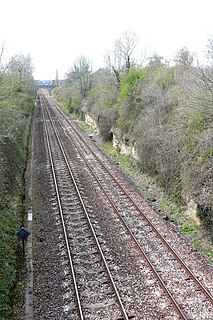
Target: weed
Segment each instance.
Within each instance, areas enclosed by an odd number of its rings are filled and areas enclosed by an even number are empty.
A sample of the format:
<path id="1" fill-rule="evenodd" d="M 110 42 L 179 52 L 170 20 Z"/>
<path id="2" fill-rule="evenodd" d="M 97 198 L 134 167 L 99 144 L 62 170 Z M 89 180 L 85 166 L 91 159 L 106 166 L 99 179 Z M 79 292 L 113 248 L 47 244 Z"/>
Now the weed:
<path id="1" fill-rule="evenodd" d="M 181 228 L 182 232 L 186 234 L 196 235 L 197 234 L 197 230 L 196 226 L 183 225 Z"/>

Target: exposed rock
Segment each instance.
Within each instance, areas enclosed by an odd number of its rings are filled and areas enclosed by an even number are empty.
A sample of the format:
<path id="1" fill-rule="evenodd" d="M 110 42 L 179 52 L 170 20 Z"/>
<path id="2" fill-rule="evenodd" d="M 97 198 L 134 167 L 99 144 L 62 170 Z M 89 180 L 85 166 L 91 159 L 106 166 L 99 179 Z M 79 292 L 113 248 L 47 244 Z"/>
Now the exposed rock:
<path id="1" fill-rule="evenodd" d="M 187 217 L 191 223 L 196 225 L 200 225 L 200 220 L 197 215 L 197 205 L 193 199 L 189 199 L 188 201 L 186 210 L 184 212 L 185 216 L 187 216 Z"/>
<path id="2" fill-rule="evenodd" d="M 90 115 L 86 114 L 85 115 L 85 123 L 92 127 L 93 131 L 94 129 L 96 133 L 99 134 L 99 130 L 95 121 Z"/>

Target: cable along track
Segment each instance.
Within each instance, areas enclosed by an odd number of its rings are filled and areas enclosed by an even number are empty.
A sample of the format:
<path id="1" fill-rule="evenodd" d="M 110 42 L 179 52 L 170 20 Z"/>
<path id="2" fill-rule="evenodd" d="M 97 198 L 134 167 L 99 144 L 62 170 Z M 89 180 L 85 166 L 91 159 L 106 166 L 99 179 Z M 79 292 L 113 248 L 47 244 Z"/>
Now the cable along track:
<path id="1" fill-rule="evenodd" d="M 173 305 L 173 306 L 181 319 L 210 319 L 212 314 L 211 303 L 212 305 L 212 297 L 208 290 L 203 286 L 186 265 L 156 229 L 152 223 L 143 213 L 139 207 L 128 193 L 111 173 L 104 163 L 95 153 L 73 126 L 71 122 L 65 118 L 65 123 L 63 119 L 64 116 L 59 109 L 56 109 L 60 112 L 58 117 L 63 124 L 66 138 L 71 140 L 79 154 L 79 158 L 83 159 L 88 169 L 96 180 L 99 187 L 104 193 L 107 200 L 111 205 L 128 233 L 154 274 L 163 289 L 166 293 Z M 53 103 L 48 97 L 45 102 L 51 105 L 51 113 L 54 114 Z"/>

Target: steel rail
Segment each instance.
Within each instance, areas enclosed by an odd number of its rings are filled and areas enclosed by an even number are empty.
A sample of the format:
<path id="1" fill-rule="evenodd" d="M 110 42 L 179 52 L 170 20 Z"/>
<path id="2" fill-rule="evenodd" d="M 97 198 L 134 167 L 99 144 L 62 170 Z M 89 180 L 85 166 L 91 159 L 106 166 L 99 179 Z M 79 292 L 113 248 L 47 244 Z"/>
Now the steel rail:
<path id="1" fill-rule="evenodd" d="M 125 309 L 119 293 L 112 276 L 106 260 L 100 245 L 94 229 L 91 222 L 89 215 L 85 206 L 82 198 L 77 185 L 71 168 L 70 167 L 68 160 L 61 142 L 57 131 L 49 113 L 48 109 L 47 108 L 47 112 L 53 129 L 59 145 L 68 169 L 69 173 L 74 185 L 80 201 L 83 210 L 85 214 L 92 233 L 97 247 L 101 256 L 103 263 L 109 278 L 111 284 L 113 289 L 118 303 L 124 320 L 128 320 L 129 318 L 127 313 Z"/>
<path id="2" fill-rule="evenodd" d="M 88 144 L 81 136 L 70 121 L 71 120 L 68 120 L 60 109 L 57 105 L 52 99 L 48 97 L 50 100 L 55 106 L 66 121 L 72 128 L 92 153 L 96 159 L 100 162 L 105 171 L 109 174 L 114 181 L 120 187 L 122 191 L 128 198 L 132 203 L 133 205 L 137 210 L 143 217 L 147 222 L 152 229 L 157 235 L 158 237 L 168 249 L 177 260 L 179 263 L 185 270 L 191 278 L 197 285 L 199 288 L 212 304 L 213 304 L 213 298 L 211 294 L 203 285 L 197 278 L 182 259 L 175 251 L 162 235 L 160 233 L 150 220 L 143 212 L 135 202 L 133 199 L 120 183 L 113 175 L 105 165 L 102 160 L 98 157 L 90 147 Z"/>
<path id="3" fill-rule="evenodd" d="M 42 114 L 45 131 L 46 140 L 47 144 L 48 152 L 51 165 L 52 173 L 56 194 L 57 195 L 58 207 L 60 215 L 63 231 L 64 238 L 65 240 L 66 246 L 69 262 L 74 288 L 77 304 L 78 312 L 81 320 L 84 320 L 84 318 L 81 304 L 77 285 L 75 273 L 71 254 L 69 244 L 67 233 L 63 216 L 63 212 L 58 186 L 57 180 L 55 172 L 55 167 L 53 161 L 52 152 L 49 137 L 47 126 L 44 114 L 44 111 L 41 103 Z"/>
<path id="4" fill-rule="evenodd" d="M 183 320 L 187 320 L 186 316 L 181 309 L 178 304 L 173 297 L 170 291 L 166 286 L 161 278 L 150 260 L 139 243 L 135 236 L 131 230 L 118 210 L 114 203 L 108 195 L 91 166 L 86 158 L 78 146 L 75 142 L 71 136 L 71 138 L 73 143 L 80 154 L 82 158 L 85 162 L 88 168 L 98 184 L 101 189 L 108 200 L 111 204 L 114 210 L 119 217 L 123 225 L 131 237 L 147 263 L 157 279 L 159 281 L 160 285 L 169 298 L 174 307 L 179 315 Z"/>
<path id="5" fill-rule="evenodd" d="M 84 155 L 72 137 L 70 135 L 72 142 L 75 146 L 85 163 L 101 189 L 108 200 L 111 204 L 114 210 L 119 217 L 122 222 L 123 225 L 127 231 L 130 235 L 145 260 L 154 274 L 163 290 L 165 292 L 172 304 L 178 314 L 183 320 L 187 320 L 187 318 L 183 311 L 181 309 L 178 304 L 173 297 L 170 291 L 166 286 L 161 278 L 150 260 L 145 253 L 143 249 L 134 235 L 127 224 L 115 205 L 114 203 L 108 195 L 104 188 L 100 182 L 97 176 Z"/>
<path id="6" fill-rule="evenodd" d="M 67 119 L 55 103 L 51 99 L 51 101 L 55 106 L 66 121 L 72 128 L 80 138 L 93 154 L 97 160 L 101 163 L 102 166 L 119 186 L 129 199 L 135 207 L 142 215 L 158 236 L 166 246 L 169 250 L 175 257 L 180 264 L 191 277 L 198 286 L 212 303 L 212 298 L 210 293 L 208 291 L 200 282 L 194 275 L 190 269 L 186 265 L 184 262 L 176 253 L 162 236 L 149 219 L 145 216 L 141 210 L 128 193 L 117 180 L 108 169 L 103 162 L 94 152 L 73 126 L 71 122 Z M 113 202 L 106 193 L 91 167 L 89 163 L 73 139 L 70 134 L 70 137 L 87 165 L 89 169 L 97 181 L 99 186 L 102 190 L 113 207 L 116 212 L 119 216 L 123 224 L 136 244 L 145 259 L 158 280 L 161 286 L 171 301 L 174 307 L 182 319 L 188 320 L 186 316 L 182 311 L 174 299 L 172 295 L 155 269 L 149 259 L 146 255 L 142 248 L 121 215 L 118 211 Z"/>

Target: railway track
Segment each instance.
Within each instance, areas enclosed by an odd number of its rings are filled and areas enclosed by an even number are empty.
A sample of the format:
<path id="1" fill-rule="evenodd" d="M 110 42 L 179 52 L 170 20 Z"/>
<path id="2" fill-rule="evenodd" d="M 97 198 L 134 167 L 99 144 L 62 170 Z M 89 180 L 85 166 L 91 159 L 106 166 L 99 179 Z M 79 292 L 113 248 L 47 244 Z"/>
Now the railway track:
<path id="1" fill-rule="evenodd" d="M 98 305 L 101 310 L 101 314 L 97 313 L 96 318 L 104 316 L 104 308 L 113 305 L 113 314 L 116 314 L 115 301 L 123 319 L 127 320 L 131 318 L 127 314 L 110 271 L 109 267 L 100 245 L 98 238 L 94 229 L 83 199 L 76 181 L 75 174 L 71 168 L 58 134 L 51 119 L 49 114 L 42 109 L 45 132 L 48 150 L 51 166 L 61 223 L 66 249 L 68 259 L 65 263 L 67 275 L 71 276 L 74 289 L 75 297 L 73 297 L 72 289 L 68 291 L 66 297 L 70 301 L 65 308 L 65 312 L 72 312 L 72 318 L 76 317 L 76 310 L 80 320 L 85 319 L 82 305 L 95 309 Z M 77 283 L 84 283 L 80 290 Z M 64 181 L 66 181 L 66 188 L 64 188 Z M 45 100 L 41 103 L 45 106 Z M 82 296 L 85 298 L 82 303 Z M 75 204 L 70 207 L 70 203 Z M 49 117 L 49 121 L 45 120 Z M 96 301 L 98 296 L 98 304 Z"/>
<path id="2" fill-rule="evenodd" d="M 141 261 L 135 260 L 135 264 L 143 263 L 143 272 L 139 269 L 140 274 L 146 274 L 149 280 L 148 282 L 154 291 L 156 300 L 161 300 L 160 304 L 166 306 L 164 312 L 160 315 L 158 310 L 158 319 L 212 319 L 212 297 L 210 291 L 198 279 L 157 229 L 153 223 L 143 212 L 131 192 L 127 192 L 123 181 L 111 171 L 106 160 L 97 154 L 97 150 L 87 142 L 75 126 L 63 114 L 48 96 L 40 93 L 40 100 L 43 107 L 43 119 L 48 148 L 61 222 L 63 227 L 67 253 L 69 257 L 69 269 L 64 262 L 66 272 L 72 274 L 72 282 L 75 288 L 75 297 L 71 296 L 71 292 L 67 292 L 67 297 L 71 302 L 66 305 L 65 312 L 74 315 L 77 304 L 79 319 L 114 319 L 117 313 L 117 319 L 153 319 L 144 313 L 140 302 L 143 298 L 143 291 L 139 285 L 140 296 L 135 300 L 134 294 L 124 294 L 124 288 L 130 286 L 118 280 L 114 268 L 116 264 L 107 248 L 101 249 L 101 245 L 107 237 L 103 230 L 99 230 L 101 223 L 95 215 L 85 194 L 85 185 L 84 180 L 79 174 L 79 169 L 84 170 L 92 182 L 93 187 L 98 190 L 100 197 L 113 212 L 111 218 L 118 234 L 123 236 L 128 248 L 130 247 L 136 257 L 141 256 Z M 88 275 L 88 283 L 79 294 L 77 281 L 83 282 Z M 94 274 L 96 281 L 100 275 L 99 286 L 93 290 L 93 278 Z M 103 269 L 107 273 L 108 283 L 103 282 Z M 88 248 L 88 256 L 83 249 L 83 257 L 81 258 L 83 248 Z M 83 306 L 90 306 L 89 311 L 85 311 Z M 93 292 L 91 301 L 89 301 L 89 292 Z M 139 280 L 130 282 L 132 287 Z M 86 302 L 82 302 L 83 296 L 87 296 Z M 84 266 L 83 261 L 91 261 L 91 265 L 89 262 Z M 97 249 L 101 258 L 97 259 Z M 138 301 L 138 305 L 134 305 L 134 301 Z M 120 269 L 119 274 L 125 272 Z M 144 281 L 142 275 L 140 281 Z M 95 316 L 95 310 L 99 310 Z M 72 183 L 68 182 L 71 177 Z"/>

